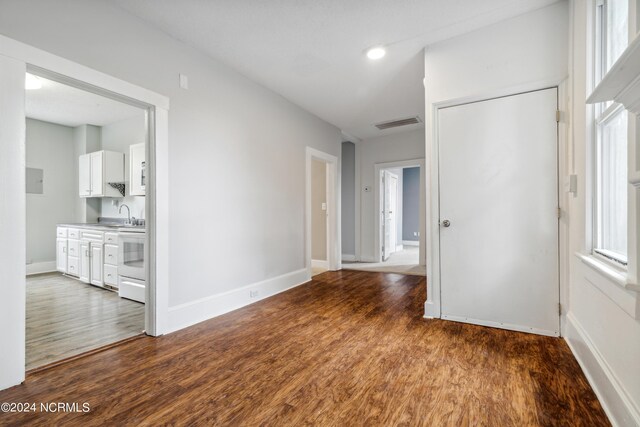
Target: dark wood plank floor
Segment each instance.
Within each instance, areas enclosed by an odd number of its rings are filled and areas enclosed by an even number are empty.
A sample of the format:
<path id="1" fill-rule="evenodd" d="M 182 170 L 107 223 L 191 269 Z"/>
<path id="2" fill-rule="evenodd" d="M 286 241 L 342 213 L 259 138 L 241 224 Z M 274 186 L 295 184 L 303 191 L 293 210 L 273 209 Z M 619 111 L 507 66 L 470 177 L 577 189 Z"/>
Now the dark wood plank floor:
<path id="1" fill-rule="evenodd" d="M 310 283 L 236 311 L 164 337 L 140 339 L 27 377 L 26 383 L 0 393 L 0 402 L 89 402 L 91 409 L 89 413 L 9 414 L 0 412 L 0 424 L 85 425 L 304 425 L 488 425 L 495 426 L 554 425 L 588 426 L 609 425 L 604 413 L 564 340 L 422 318 L 425 295 L 424 277 L 350 271 L 321 273 Z"/>

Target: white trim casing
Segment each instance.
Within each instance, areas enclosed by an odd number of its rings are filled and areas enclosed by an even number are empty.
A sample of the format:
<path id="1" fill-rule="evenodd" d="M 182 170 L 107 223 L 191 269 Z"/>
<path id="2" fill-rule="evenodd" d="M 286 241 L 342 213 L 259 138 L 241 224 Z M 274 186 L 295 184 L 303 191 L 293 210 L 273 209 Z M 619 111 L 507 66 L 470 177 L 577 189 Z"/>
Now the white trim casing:
<path id="1" fill-rule="evenodd" d="M 155 286 L 147 286 L 150 298 L 146 308 L 146 332 L 150 335 L 160 335 L 166 332 L 168 309 L 169 264 L 168 253 L 169 225 L 168 212 L 168 120 L 169 98 L 93 69 L 1 35 L 0 36 L 0 60 L 13 61 L 21 67 L 22 80 L 19 84 L 8 79 L 0 79 L 3 86 L 12 84 L 14 92 L 18 87 L 20 94 L 10 95 L 9 87 L 2 87 L 3 99 L 19 100 L 24 97 L 24 74 L 27 70 L 73 86 L 146 109 L 150 112 L 148 121 L 150 137 L 155 139 L 155 144 L 147 144 L 149 179 L 146 199 L 148 252 L 148 282 Z M 17 295 L 5 295 L 5 299 L 21 313 L 11 310 L 0 310 L 7 318 L 0 323 L 18 325 L 25 323 L 25 305 L 24 290 L 26 273 L 24 251 L 19 249 L 25 245 L 24 231 L 24 199 L 18 195 L 12 197 L 6 192 L 2 195 L 10 197 L 11 203 L 1 203 L 6 209 L 0 209 L 0 224 L 11 224 L 12 230 L 23 235 L 10 240 L 15 242 L 10 253 L 3 257 L 0 271 L 5 271 L 5 265 L 20 265 L 20 277 L 12 277 L 8 281 L 18 284 L 11 289 L 22 291 Z M 3 149 L 2 159 L 14 165 L 22 165 L 19 173 L 15 174 L 9 166 L 0 169 L 7 176 L 0 175 L 0 182 L 8 181 L 12 184 L 4 187 L 24 188 L 24 128 L 21 136 L 11 135 L 11 139 L 0 127 L 0 145 L 9 142 L 19 157 L 15 157 L 11 148 Z M 0 363 L 0 389 L 19 383 L 24 377 L 25 338 L 23 333 L 19 341 L 4 339 L 5 354 L 13 360 L 14 356 L 22 358 L 22 363 L 15 365 L 11 363 Z M 15 111 L 3 113 L 4 119 L 19 112 L 24 124 L 24 101 L 19 108 L 12 107 Z"/>

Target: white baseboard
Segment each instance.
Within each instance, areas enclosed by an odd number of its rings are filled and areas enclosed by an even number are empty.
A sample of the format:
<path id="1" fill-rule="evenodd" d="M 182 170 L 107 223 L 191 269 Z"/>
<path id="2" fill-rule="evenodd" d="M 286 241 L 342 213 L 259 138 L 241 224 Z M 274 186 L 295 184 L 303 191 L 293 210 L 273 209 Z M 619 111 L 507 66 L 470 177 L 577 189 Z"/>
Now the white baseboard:
<path id="1" fill-rule="evenodd" d="M 376 262 L 380 262 L 380 260 L 375 258 L 376 257 L 366 256 L 361 256 L 361 262 L 371 262 L 375 263 Z"/>
<path id="2" fill-rule="evenodd" d="M 32 263 L 26 265 L 26 274 L 27 276 L 31 275 L 45 273 L 58 271 L 56 269 L 56 261 L 47 261 L 45 262 Z"/>
<path id="3" fill-rule="evenodd" d="M 354 262 L 357 260 L 355 255 L 349 254 L 342 254 L 342 261 Z"/>
<path id="4" fill-rule="evenodd" d="M 167 332 L 173 332 L 240 308 L 300 285 L 311 280 L 308 270 L 305 268 L 226 292 L 169 308 L 168 313 L 168 325 Z M 253 292 L 257 292 L 257 296 L 251 297 Z"/>
<path id="5" fill-rule="evenodd" d="M 311 263 L 312 268 L 320 268 L 328 270 L 329 268 L 329 264 L 327 260 L 313 260 L 312 258 Z"/>
<path id="6" fill-rule="evenodd" d="M 566 317 L 565 339 L 604 409 L 611 423 L 615 426 L 640 426 L 640 410 L 634 403 L 607 362 L 573 314 L 569 312 Z"/>
<path id="7" fill-rule="evenodd" d="M 403 251 L 404 249 L 403 245 L 397 245 L 396 247 L 396 251 Z"/>
<path id="8" fill-rule="evenodd" d="M 417 241 L 403 240 L 402 242 L 404 246 L 419 246 L 419 241 Z"/>

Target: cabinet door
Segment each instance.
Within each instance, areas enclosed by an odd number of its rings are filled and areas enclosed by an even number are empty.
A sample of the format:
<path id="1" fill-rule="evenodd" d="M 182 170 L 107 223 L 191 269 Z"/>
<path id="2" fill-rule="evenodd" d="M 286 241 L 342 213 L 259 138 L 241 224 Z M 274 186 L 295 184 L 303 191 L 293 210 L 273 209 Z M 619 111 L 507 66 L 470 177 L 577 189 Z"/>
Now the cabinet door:
<path id="1" fill-rule="evenodd" d="M 90 283 L 91 270 L 90 253 L 90 244 L 84 241 L 80 243 L 80 254 L 79 277 L 80 281 L 86 283 Z"/>
<path id="2" fill-rule="evenodd" d="M 91 179 L 90 154 L 84 154 L 79 157 L 79 193 L 80 197 L 90 197 L 91 193 Z"/>
<path id="3" fill-rule="evenodd" d="M 103 266 L 104 262 L 103 257 L 103 244 L 96 244 L 92 243 L 90 246 L 91 258 L 91 284 L 99 286 L 103 286 Z"/>
<path id="4" fill-rule="evenodd" d="M 103 152 L 95 152 L 90 154 L 90 165 L 91 197 L 99 197 L 104 196 L 103 169 Z"/>
<path id="5" fill-rule="evenodd" d="M 62 273 L 66 273 L 67 271 L 67 239 L 63 238 L 57 238 L 56 261 L 56 269 Z"/>
<path id="6" fill-rule="evenodd" d="M 130 166 L 129 191 L 130 195 L 142 196 L 145 195 L 146 175 L 145 150 L 145 143 L 130 145 Z"/>

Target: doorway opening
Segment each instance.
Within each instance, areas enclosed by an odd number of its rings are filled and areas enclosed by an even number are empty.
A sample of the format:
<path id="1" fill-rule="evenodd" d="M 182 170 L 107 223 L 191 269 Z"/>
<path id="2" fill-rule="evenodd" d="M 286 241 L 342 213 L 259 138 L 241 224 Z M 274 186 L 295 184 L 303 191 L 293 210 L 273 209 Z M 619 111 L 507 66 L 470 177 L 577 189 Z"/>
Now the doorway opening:
<path id="1" fill-rule="evenodd" d="M 26 242 L 26 370 L 35 369 L 142 334 L 145 329 L 145 300 L 146 264 L 145 259 L 146 210 L 145 191 L 148 179 L 145 159 L 149 138 L 147 110 L 42 76 L 27 72 L 25 78 Z"/>
<path id="2" fill-rule="evenodd" d="M 339 226 L 337 219 L 337 213 L 339 212 L 337 184 L 337 170 L 338 160 L 335 156 L 307 147 L 306 160 L 306 228 L 307 270 L 310 277 L 320 274 L 326 271 L 332 271 L 340 269 L 340 260 L 338 255 L 340 251 Z"/>
<path id="3" fill-rule="evenodd" d="M 426 275 L 426 257 L 424 231 L 426 227 L 424 191 L 425 187 L 424 158 L 405 161 L 375 164 L 374 212 L 375 216 L 374 228 L 376 253 L 374 262 L 344 262 L 344 268 L 357 270 L 422 275 Z"/>

